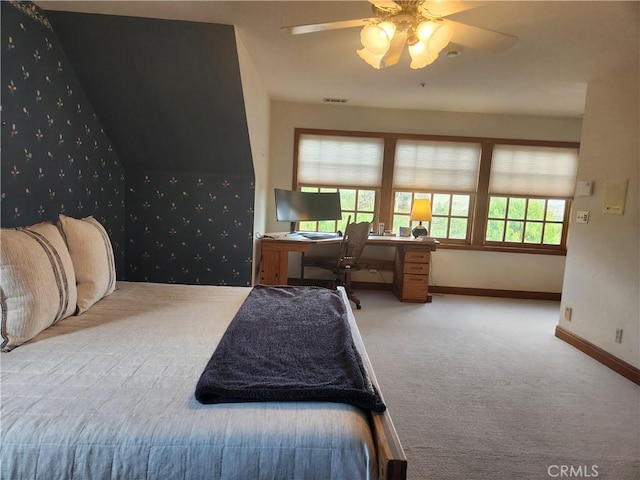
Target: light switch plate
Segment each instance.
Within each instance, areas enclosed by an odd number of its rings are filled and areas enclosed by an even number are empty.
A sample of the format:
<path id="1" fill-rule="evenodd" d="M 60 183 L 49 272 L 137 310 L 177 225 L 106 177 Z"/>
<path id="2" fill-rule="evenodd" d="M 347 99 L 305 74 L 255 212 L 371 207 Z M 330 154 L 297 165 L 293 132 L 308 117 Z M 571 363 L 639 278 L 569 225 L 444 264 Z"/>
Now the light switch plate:
<path id="1" fill-rule="evenodd" d="M 589 220 L 589 212 L 587 211 L 578 211 L 576 217 L 576 223 L 587 224 L 588 224 Z"/>

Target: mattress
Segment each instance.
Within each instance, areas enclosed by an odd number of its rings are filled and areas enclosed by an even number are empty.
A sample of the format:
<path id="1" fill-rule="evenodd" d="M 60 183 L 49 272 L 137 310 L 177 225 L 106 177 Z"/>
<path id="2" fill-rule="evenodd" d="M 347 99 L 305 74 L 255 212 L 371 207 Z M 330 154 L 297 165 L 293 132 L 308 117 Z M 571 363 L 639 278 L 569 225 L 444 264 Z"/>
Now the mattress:
<path id="1" fill-rule="evenodd" d="M 375 448 L 367 414 L 358 408 L 344 404 L 320 402 L 273 402 L 203 405 L 193 397 L 198 378 L 226 328 L 251 289 L 243 287 L 167 285 L 144 283 L 118 282 L 116 291 L 81 315 L 70 317 L 52 326 L 27 343 L 1 356 L 2 439 L 0 477 L 10 479 L 237 479 L 287 479 L 374 478 L 378 475 Z"/>

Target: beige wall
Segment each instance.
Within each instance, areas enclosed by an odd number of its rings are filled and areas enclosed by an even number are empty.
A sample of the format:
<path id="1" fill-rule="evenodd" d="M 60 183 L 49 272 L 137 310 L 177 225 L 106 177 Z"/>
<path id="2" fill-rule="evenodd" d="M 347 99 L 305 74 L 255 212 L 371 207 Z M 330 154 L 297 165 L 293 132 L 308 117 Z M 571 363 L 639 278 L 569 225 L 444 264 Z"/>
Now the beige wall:
<path id="1" fill-rule="evenodd" d="M 568 250 L 563 288 L 562 304 L 573 309 L 571 322 L 561 318 L 559 324 L 576 335 L 600 347 L 630 364 L 640 368 L 640 240 L 640 208 L 639 190 L 640 158 L 639 135 L 640 130 L 639 99 L 640 80 L 636 64 L 635 69 L 613 73 L 590 83 L 588 87 L 582 135 L 578 179 L 595 181 L 593 196 L 576 197 L 575 210 L 590 211 L 589 223 L 573 225 Z M 602 214 L 605 181 L 629 179 L 624 215 Z M 623 340 L 620 345 L 614 341 L 616 329 L 623 329 Z"/>
<path id="2" fill-rule="evenodd" d="M 271 128 L 269 158 L 269 173 L 266 226 L 268 232 L 287 230 L 287 225 L 276 222 L 273 195 L 273 188 L 292 188 L 294 129 L 299 127 L 381 132 L 391 132 L 543 140 L 580 141 L 582 119 L 572 118 L 478 114 L 368 108 L 337 105 L 303 104 L 273 101 L 271 108 Z M 561 291 L 566 257 L 556 256 L 451 250 L 440 249 L 433 254 L 433 281 L 440 286 L 551 292 L 557 293 Z M 380 282 L 381 278 L 379 273 L 360 272 L 355 280 Z M 296 255 L 291 256 L 290 276 L 298 276 L 299 270 Z M 391 282 L 392 272 L 384 272 L 384 281 Z"/>
<path id="3" fill-rule="evenodd" d="M 243 92 L 255 177 L 254 218 L 253 232 L 264 232 L 266 227 L 267 210 L 266 212 L 269 161 L 268 163 L 269 141 L 270 100 L 253 61 L 236 30 L 236 40 Z M 254 241 L 254 249 L 253 278 L 256 278 L 257 261 L 258 255 L 256 254 L 257 242 Z"/>

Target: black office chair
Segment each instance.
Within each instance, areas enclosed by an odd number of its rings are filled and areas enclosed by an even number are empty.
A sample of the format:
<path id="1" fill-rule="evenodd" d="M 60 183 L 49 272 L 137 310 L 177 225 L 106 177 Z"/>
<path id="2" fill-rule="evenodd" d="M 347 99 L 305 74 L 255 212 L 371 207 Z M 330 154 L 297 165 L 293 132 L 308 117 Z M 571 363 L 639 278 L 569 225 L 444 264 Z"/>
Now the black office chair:
<path id="1" fill-rule="evenodd" d="M 336 259 L 317 257 L 309 257 L 303 256 L 302 261 L 302 272 L 305 267 L 317 267 L 332 271 L 336 275 L 329 287 L 334 289 L 338 286 L 344 286 L 348 297 L 355 304 L 357 309 L 361 309 L 360 301 L 351 288 L 351 273 L 360 269 L 359 261 L 370 231 L 370 222 L 361 222 L 347 224 L 337 257 Z"/>

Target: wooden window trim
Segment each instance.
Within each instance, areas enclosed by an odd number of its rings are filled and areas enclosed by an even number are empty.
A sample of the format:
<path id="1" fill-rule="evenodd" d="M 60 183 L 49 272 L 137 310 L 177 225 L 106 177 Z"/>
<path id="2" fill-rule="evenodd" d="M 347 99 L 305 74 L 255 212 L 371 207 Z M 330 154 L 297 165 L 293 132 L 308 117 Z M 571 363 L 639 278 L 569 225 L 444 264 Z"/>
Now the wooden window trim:
<path id="1" fill-rule="evenodd" d="M 293 173 L 292 188 L 297 190 L 301 187 L 297 182 L 298 158 L 298 148 L 300 136 L 306 134 L 314 135 L 368 137 L 383 139 L 384 145 L 382 183 L 376 191 L 377 209 L 378 222 L 384 222 L 386 226 L 391 226 L 393 221 L 393 205 L 395 192 L 392 187 L 395 147 L 398 140 L 405 139 L 428 141 L 464 142 L 481 144 L 481 157 L 477 192 L 472 192 L 468 227 L 471 231 L 469 242 L 458 240 L 443 239 L 438 248 L 552 255 L 566 255 L 566 248 L 572 199 L 568 199 L 560 246 L 537 244 L 531 247 L 515 246 L 508 244 L 486 244 L 485 239 L 489 198 L 488 188 L 493 148 L 496 144 L 567 148 L 580 148 L 580 142 L 564 141 L 555 141 L 463 136 L 415 134 L 307 128 L 295 128 L 294 133 Z M 350 187 L 342 185 L 341 188 L 362 188 L 356 184 Z M 454 192 L 439 192 L 452 194 Z"/>

